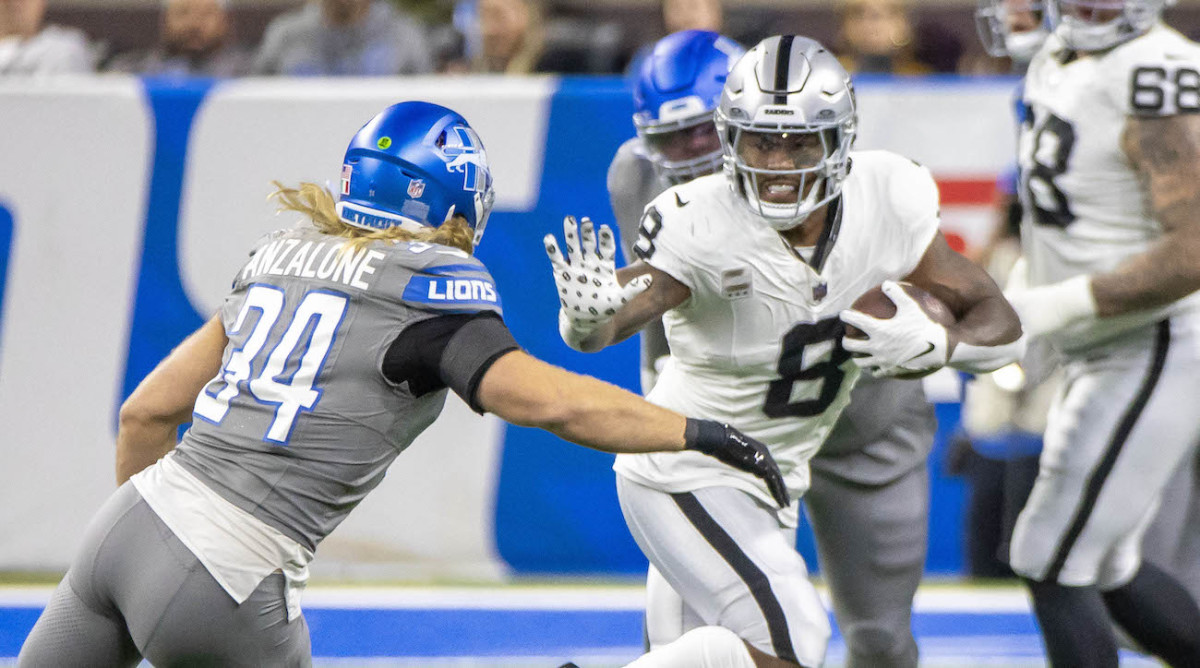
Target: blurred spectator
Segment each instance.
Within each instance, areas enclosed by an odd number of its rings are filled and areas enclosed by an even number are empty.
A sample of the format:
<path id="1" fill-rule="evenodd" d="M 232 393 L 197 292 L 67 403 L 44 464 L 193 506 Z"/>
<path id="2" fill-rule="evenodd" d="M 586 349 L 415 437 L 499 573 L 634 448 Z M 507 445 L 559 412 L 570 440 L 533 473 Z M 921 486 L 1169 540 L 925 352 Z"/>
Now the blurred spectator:
<path id="1" fill-rule="evenodd" d="M 480 51 L 470 68 L 477 72 L 522 74 L 539 71 L 538 64 L 544 50 L 544 8 L 538 0 L 476 0 L 476 6 L 478 27 L 480 39 Z"/>
<path id="2" fill-rule="evenodd" d="M 165 0 L 161 21 L 160 44 L 151 50 L 126 54 L 116 57 L 108 66 L 108 70 L 141 74 L 191 76 L 233 77 L 248 73 L 251 61 L 249 53 L 233 44 L 227 8 L 227 0 Z"/>
<path id="3" fill-rule="evenodd" d="M 304 76 L 334 75 L 373 76 L 426 73 L 433 70 L 433 58 L 421 25 L 398 11 L 385 0 L 313 0 L 304 7 L 276 18 L 267 28 L 253 67 L 253 73 Z"/>
<path id="4" fill-rule="evenodd" d="M 659 38 L 685 30 L 703 30 L 720 33 L 724 23 L 724 12 L 720 0 L 661 0 L 661 10 L 664 34 L 640 46 L 632 56 L 624 72 L 634 77 L 639 72 L 643 61 L 652 51 Z"/>
<path id="5" fill-rule="evenodd" d="M 663 21 L 666 35 L 685 30 L 705 30 L 719 33 L 723 26 L 723 10 L 719 0 L 662 0 L 661 4 Z"/>
<path id="6" fill-rule="evenodd" d="M 966 50 L 964 43 L 957 33 L 939 21 L 923 20 L 916 26 L 913 50 L 913 56 L 916 61 L 928 66 L 934 73 L 955 73 L 959 71 L 959 64 Z"/>
<path id="7" fill-rule="evenodd" d="M 32 75 L 89 72 L 95 68 L 96 57 L 85 35 L 78 30 L 52 25 L 43 25 L 46 4 L 45 0 L 0 0 L 0 75 Z"/>
<path id="8" fill-rule="evenodd" d="M 914 32 L 904 0 L 844 0 L 840 12 L 840 28 L 837 52 L 844 66 L 852 73 L 887 73 L 903 75 L 925 74 L 933 71 L 930 66 L 916 59 L 914 52 Z"/>

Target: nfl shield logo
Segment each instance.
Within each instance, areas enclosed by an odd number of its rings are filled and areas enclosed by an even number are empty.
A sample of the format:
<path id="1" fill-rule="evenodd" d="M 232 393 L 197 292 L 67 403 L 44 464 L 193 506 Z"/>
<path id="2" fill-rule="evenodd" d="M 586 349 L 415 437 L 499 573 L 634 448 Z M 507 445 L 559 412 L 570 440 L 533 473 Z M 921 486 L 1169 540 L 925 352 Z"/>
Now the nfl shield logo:
<path id="1" fill-rule="evenodd" d="M 422 196 L 425 189 L 425 182 L 420 179 L 413 179 L 409 184 L 407 188 L 407 193 L 410 198 L 418 199 Z"/>
<path id="2" fill-rule="evenodd" d="M 822 282 L 812 287 L 812 293 L 814 301 L 819 302 L 823 300 L 827 296 L 828 288 L 826 283 Z"/>
<path id="3" fill-rule="evenodd" d="M 350 187 L 352 171 L 352 167 L 349 165 L 343 165 L 341 176 L 341 195 L 350 195 Z"/>

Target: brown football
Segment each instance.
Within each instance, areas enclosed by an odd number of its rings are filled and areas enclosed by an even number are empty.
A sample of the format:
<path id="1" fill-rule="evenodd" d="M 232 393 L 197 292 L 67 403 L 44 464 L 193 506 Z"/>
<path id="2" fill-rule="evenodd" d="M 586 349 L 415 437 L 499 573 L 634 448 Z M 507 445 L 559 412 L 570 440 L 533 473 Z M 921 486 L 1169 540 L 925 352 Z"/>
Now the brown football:
<path id="1" fill-rule="evenodd" d="M 950 325 L 956 322 L 956 318 L 948 306 L 937 297 L 917 286 L 906 282 L 899 282 L 906 293 L 915 300 L 932 320 L 943 325 Z M 881 286 L 876 286 L 863 294 L 852 304 L 851 309 L 882 319 L 889 319 L 896 314 L 896 306 L 883 291 Z M 851 325 L 845 324 L 845 335 L 849 338 L 866 339 L 865 333 Z M 927 373 L 902 374 L 895 377 L 910 379 L 919 378 L 929 374 Z"/>

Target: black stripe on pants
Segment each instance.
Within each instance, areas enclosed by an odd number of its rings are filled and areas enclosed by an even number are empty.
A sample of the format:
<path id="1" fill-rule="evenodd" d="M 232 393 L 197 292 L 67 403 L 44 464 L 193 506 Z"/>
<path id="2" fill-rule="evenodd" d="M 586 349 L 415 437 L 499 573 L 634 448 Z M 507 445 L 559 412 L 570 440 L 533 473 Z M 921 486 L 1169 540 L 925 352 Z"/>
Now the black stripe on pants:
<path id="1" fill-rule="evenodd" d="M 703 507 L 692 493 L 680 493 L 671 495 L 685 516 L 707 541 L 734 570 L 745 583 L 766 620 L 773 647 L 778 658 L 798 664 L 791 641 L 786 618 L 779 602 L 772 590 L 766 574 L 754 564 L 730 536 Z"/>
<path id="2" fill-rule="evenodd" d="M 1124 445 L 1146 405 L 1162 373 L 1170 344 L 1170 321 L 1163 321 L 1157 324 L 1157 331 L 1150 368 L 1138 392 L 1122 416 L 1101 460 L 1089 478 L 1083 498 L 1057 550 L 1043 581 L 1056 582 L 1075 543 L 1085 527 L 1106 481 Z"/>

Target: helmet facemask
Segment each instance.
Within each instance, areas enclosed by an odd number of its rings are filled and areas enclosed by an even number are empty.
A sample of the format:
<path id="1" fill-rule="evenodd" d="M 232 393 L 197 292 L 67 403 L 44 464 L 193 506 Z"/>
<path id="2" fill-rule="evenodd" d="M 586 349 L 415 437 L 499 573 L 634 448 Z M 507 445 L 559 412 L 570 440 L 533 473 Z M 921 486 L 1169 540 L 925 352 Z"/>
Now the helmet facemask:
<path id="1" fill-rule="evenodd" d="M 840 195 L 844 179 L 849 170 L 849 153 L 854 134 L 853 120 L 832 126 L 813 125 L 809 126 L 764 128 L 760 126 L 739 124 L 721 118 L 725 173 L 746 203 L 772 227 L 783 231 L 800 224 L 813 212 Z"/>
<path id="2" fill-rule="evenodd" d="M 711 111 L 704 112 L 671 122 L 639 123 L 635 120 L 635 124 L 647 157 L 666 180 L 673 185 L 683 183 L 699 177 L 715 173 L 722 165 L 722 150 Z"/>
<path id="3" fill-rule="evenodd" d="M 1149 30 L 1160 17 L 1166 0 L 1049 0 L 1050 21 L 1055 27 L 1055 32 L 1068 48 L 1084 51 L 1098 51 L 1108 49 L 1139 36 Z"/>
<path id="4" fill-rule="evenodd" d="M 993 57 L 1009 57 L 1016 61 L 1026 62 L 1031 60 L 1048 35 L 1044 5 L 1041 0 L 980 0 L 976 13 L 976 22 L 980 40 L 986 52 Z"/>

